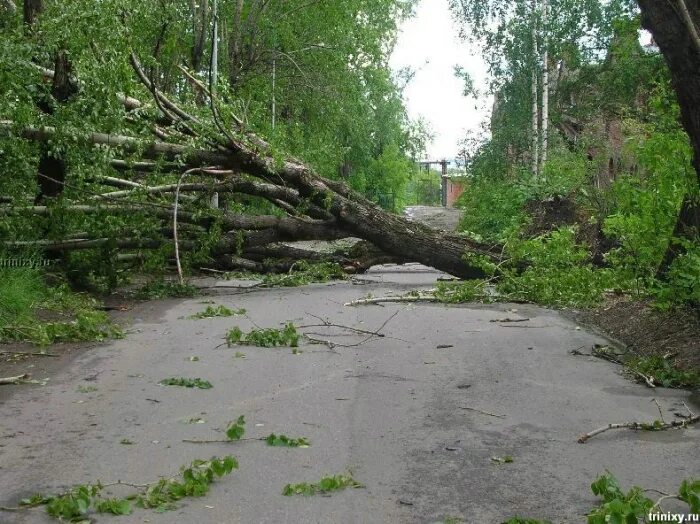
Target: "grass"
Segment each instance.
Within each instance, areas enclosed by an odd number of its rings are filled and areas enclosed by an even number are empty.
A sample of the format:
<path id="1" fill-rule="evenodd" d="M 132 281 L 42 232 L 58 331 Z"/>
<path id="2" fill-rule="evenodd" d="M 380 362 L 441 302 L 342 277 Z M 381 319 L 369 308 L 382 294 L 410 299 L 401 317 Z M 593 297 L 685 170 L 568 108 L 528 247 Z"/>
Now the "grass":
<path id="1" fill-rule="evenodd" d="M 108 338 L 117 338 L 121 336 L 121 330 L 111 323 L 105 312 L 99 310 L 97 301 L 87 295 L 75 293 L 66 285 L 48 286 L 40 270 L 28 268 L 0 268 L 0 343 L 11 342 L 30 342 L 40 345 L 46 345 L 59 342 L 99 341 Z"/>
<path id="2" fill-rule="evenodd" d="M 677 368 L 666 358 L 660 355 L 633 358 L 624 363 L 627 367 L 636 372 L 653 378 L 655 383 L 668 388 L 682 388 L 693 389 L 700 388 L 700 373 L 692 370 L 682 370 Z"/>

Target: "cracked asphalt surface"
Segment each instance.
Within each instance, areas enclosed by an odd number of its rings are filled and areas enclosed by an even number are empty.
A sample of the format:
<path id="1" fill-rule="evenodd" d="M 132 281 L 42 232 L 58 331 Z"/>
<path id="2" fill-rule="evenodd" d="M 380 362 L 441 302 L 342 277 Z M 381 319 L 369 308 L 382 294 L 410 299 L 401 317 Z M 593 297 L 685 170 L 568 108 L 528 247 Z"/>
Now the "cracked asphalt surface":
<path id="1" fill-rule="evenodd" d="M 204 523 L 433 523 L 452 517 L 470 523 L 498 523 L 517 514 L 561 523 L 580 522 L 595 502 L 589 483 L 607 468 L 627 487 L 633 484 L 674 492 L 682 479 L 700 474 L 699 428 L 653 433 L 610 431 L 578 445 L 577 436 L 611 422 L 657 419 L 656 397 L 669 420 L 692 398 L 688 392 L 647 388 L 621 377 L 615 365 L 569 351 L 608 342 L 554 311 L 529 306 L 504 304 L 461 306 L 414 304 L 348 307 L 344 303 L 370 294 L 380 296 L 433 286 L 440 273 L 421 266 L 380 266 L 355 281 L 286 289 L 238 289 L 230 283 L 211 283 L 211 297 L 140 304 L 133 311 L 128 337 L 81 352 L 55 372 L 47 385 L 3 386 L 0 409 L 0 505 L 15 505 L 20 498 L 36 492 L 54 493 L 77 483 L 126 481 L 140 483 L 172 475 L 193 459 L 232 454 L 238 458 L 241 469 L 215 483 L 207 497 L 182 500 L 177 510 L 160 514 L 138 509 L 129 517 L 95 516 L 97 522 Z M 373 332 L 389 319 L 381 334 L 356 346 L 367 337 L 334 328 L 306 328 L 301 330 L 348 347 L 303 344 L 299 355 L 287 348 L 221 347 L 228 328 L 276 327 L 289 320 L 298 325 L 319 324 L 315 317 Z M 311 439 L 308 449 L 271 448 L 258 441 L 196 445 L 182 439 L 217 439 L 223 436 L 220 430 L 241 414 L 247 417 L 246 437 L 263 437 L 272 432 Z M 318 481 L 322 476 L 350 472 L 365 486 L 327 496 L 283 497 L 282 490 L 287 483 Z M 193 320 L 186 317 L 205 309 L 204 300 L 247 310 L 247 317 Z M 211 381 L 214 389 L 202 390 L 158 386 L 158 381 L 171 376 L 199 377 Z M 10 524 L 51 522 L 41 509 L 13 513 L 0 511 L 0 522 Z M 492 458 L 510 455 L 514 462 L 498 465 Z M 530 319 L 523 322 L 496 322 L 506 318 Z M 205 423 L 186 423 L 200 417 Z"/>

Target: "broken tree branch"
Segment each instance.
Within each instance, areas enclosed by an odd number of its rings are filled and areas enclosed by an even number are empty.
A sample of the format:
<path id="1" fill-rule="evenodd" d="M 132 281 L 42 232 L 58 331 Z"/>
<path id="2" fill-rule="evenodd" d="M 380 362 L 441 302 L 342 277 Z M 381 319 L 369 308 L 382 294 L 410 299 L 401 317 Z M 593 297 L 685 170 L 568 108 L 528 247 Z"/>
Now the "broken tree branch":
<path id="1" fill-rule="evenodd" d="M 587 433 L 578 438 L 578 443 L 582 444 L 587 442 L 591 438 L 604 432 L 615 429 L 624 429 L 650 431 L 661 431 L 676 428 L 684 428 L 700 421 L 700 416 L 693 416 L 680 421 L 674 421 L 666 423 L 659 420 L 651 423 L 630 422 L 626 423 L 612 423 Z"/>

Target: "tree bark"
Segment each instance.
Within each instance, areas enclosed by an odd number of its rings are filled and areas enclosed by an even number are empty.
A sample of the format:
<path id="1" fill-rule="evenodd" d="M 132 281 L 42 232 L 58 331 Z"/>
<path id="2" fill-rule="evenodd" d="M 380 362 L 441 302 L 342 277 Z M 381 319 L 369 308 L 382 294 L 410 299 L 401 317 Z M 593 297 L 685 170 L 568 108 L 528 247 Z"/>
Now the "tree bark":
<path id="1" fill-rule="evenodd" d="M 38 15 L 40 14 L 43 9 L 43 0 L 24 0 L 23 10 L 24 16 L 24 22 L 27 27 L 31 28 L 34 24 Z"/>
<path id="2" fill-rule="evenodd" d="M 674 231 L 674 237 L 696 243 L 700 240 L 700 113 L 700 50 L 697 40 L 697 29 L 700 25 L 700 7 L 697 1 L 691 2 L 688 6 L 684 1 L 681 5 L 678 0 L 661 1 L 657 0 L 638 0 L 642 13 L 642 25 L 651 32 L 669 67 L 673 85 L 677 95 L 681 111 L 682 123 L 690 138 L 694 153 L 693 164 L 696 174 L 696 183 L 684 200 Z M 660 269 L 662 276 L 677 257 L 685 252 L 684 244 L 671 240 Z"/>

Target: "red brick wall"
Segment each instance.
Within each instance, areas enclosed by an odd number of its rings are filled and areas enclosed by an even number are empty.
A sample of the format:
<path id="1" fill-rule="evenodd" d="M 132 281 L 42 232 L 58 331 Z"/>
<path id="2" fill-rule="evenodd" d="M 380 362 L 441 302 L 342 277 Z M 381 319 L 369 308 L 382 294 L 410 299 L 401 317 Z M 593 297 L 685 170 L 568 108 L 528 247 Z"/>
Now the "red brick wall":
<path id="1" fill-rule="evenodd" d="M 446 200 L 448 208 L 454 207 L 454 204 L 464 191 L 464 188 L 461 183 L 453 181 L 454 180 L 447 178 L 446 188 L 447 196 Z"/>

